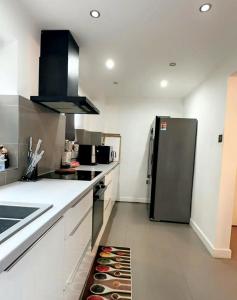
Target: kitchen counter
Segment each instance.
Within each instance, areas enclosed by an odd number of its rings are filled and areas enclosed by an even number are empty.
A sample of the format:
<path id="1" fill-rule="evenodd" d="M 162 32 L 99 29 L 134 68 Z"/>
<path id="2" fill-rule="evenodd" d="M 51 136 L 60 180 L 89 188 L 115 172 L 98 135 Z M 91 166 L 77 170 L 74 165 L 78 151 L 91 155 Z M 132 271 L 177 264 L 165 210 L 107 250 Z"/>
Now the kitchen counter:
<path id="1" fill-rule="evenodd" d="M 93 188 L 94 184 L 97 182 L 118 165 L 118 162 L 114 162 L 107 165 L 81 166 L 76 169 L 80 170 L 103 171 L 97 177 L 90 181 L 59 180 L 49 179 L 41 179 L 35 182 L 18 182 L 4 186 L 0 188 L 0 202 L 16 202 L 29 203 L 52 204 L 53 207 L 31 223 L 22 229 L 2 244 L 0 246 L 0 272 L 4 271 L 11 263 L 25 251 L 53 225 L 58 219 L 62 217 L 64 213 L 89 191 Z"/>

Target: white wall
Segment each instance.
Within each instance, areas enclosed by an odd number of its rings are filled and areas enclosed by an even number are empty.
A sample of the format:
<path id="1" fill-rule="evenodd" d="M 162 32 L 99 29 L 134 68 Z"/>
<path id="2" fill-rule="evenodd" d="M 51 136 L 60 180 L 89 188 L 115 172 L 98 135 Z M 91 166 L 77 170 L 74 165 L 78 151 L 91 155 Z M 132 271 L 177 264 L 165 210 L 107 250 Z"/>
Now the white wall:
<path id="1" fill-rule="evenodd" d="M 9 51 L 7 59 L 11 61 L 8 70 L 12 75 L 12 82 L 7 82 L 9 89 L 14 91 L 17 89 L 16 93 L 28 98 L 32 95 L 37 95 L 38 91 L 38 64 L 39 52 L 40 32 L 33 20 L 21 6 L 18 1 L 10 0 L 0 0 L 0 41 L 14 41 L 17 45 L 17 68 L 14 72 L 11 59 L 12 55 Z M 17 75 L 17 84 L 15 79 Z"/>
<path id="2" fill-rule="evenodd" d="M 16 95 L 18 91 L 18 45 L 17 41 L 13 40 L 6 40 L 1 35 L 0 40 L 0 94 L 5 95 Z"/>
<path id="3" fill-rule="evenodd" d="M 185 117 L 197 118 L 199 122 L 197 141 L 196 163 L 195 170 L 193 196 L 192 217 L 192 225 L 211 253 L 216 257 L 230 257 L 229 245 L 227 236 L 229 231 L 228 224 L 224 215 L 226 205 L 229 205 L 229 200 L 223 199 L 220 202 L 220 179 L 221 173 L 222 151 L 223 144 L 218 144 L 218 134 L 224 133 L 224 127 L 226 106 L 227 84 L 228 77 L 237 69 L 237 55 L 230 58 L 212 73 L 206 81 L 202 84 L 190 95 L 184 101 Z M 222 229 L 220 228 L 221 223 Z"/>
<path id="4" fill-rule="evenodd" d="M 85 129 L 90 131 L 105 132 L 105 123 L 107 111 L 107 107 L 105 98 L 101 96 L 93 97 L 88 94 L 86 90 L 80 86 L 79 89 L 79 95 L 88 97 L 96 107 L 100 110 L 100 114 L 98 115 L 75 115 L 75 128 L 78 129 Z"/>
<path id="5" fill-rule="evenodd" d="M 109 133 L 120 133 L 122 137 L 121 159 L 120 172 L 120 201 L 147 202 L 146 193 L 147 189 L 146 182 L 147 169 L 148 147 L 148 137 L 151 124 L 156 115 L 178 117 L 183 117 L 183 104 L 181 100 L 173 99 L 115 99 L 107 101 L 107 109 L 105 129 Z"/>

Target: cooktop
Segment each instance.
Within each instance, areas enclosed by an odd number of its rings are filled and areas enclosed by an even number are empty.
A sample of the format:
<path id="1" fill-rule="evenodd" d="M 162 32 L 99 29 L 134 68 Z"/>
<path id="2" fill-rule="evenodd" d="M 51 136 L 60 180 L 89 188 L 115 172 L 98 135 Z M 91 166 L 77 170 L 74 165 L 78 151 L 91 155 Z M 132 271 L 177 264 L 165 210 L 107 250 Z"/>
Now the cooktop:
<path id="1" fill-rule="evenodd" d="M 61 174 L 53 172 L 47 173 L 43 175 L 42 175 L 38 178 L 55 179 L 70 180 L 74 180 L 91 181 L 92 180 L 101 173 L 103 172 L 99 171 L 93 171 L 79 170 L 72 174 Z"/>

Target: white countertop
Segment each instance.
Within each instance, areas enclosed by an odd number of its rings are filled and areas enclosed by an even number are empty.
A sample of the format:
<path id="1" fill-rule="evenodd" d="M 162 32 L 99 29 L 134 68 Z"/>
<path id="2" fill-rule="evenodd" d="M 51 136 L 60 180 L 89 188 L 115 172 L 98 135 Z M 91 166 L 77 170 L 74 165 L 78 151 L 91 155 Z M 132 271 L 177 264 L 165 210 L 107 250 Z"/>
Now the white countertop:
<path id="1" fill-rule="evenodd" d="M 0 245 L 0 272 L 7 268 L 16 259 L 46 231 L 78 200 L 78 198 L 83 197 L 93 186 L 97 182 L 108 173 L 116 166 L 118 165 L 118 162 L 114 162 L 106 165 L 82 166 L 76 169 L 83 170 L 101 171 L 103 172 L 91 181 L 64 180 L 44 179 L 34 182 L 18 182 L 0 187 L 0 202 L 7 202 L 37 203 L 46 204 L 51 204 L 54 206 L 38 218 L 22 229 Z"/>

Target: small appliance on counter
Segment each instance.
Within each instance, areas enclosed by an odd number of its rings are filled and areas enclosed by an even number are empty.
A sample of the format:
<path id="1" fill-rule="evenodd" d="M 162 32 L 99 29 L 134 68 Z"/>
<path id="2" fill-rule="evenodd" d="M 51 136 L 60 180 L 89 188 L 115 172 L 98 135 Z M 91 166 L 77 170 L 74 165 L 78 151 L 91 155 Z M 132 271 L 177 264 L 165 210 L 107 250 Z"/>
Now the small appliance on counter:
<path id="1" fill-rule="evenodd" d="M 81 166 L 82 165 L 95 165 L 97 163 L 96 160 L 96 146 L 94 145 L 79 145 L 78 160 Z"/>
<path id="2" fill-rule="evenodd" d="M 100 164 L 108 164 L 114 161 L 115 156 L 116 158 L 116 154 L 113 150 L 112 146 L 96 146 L 96 162 Z"/>

